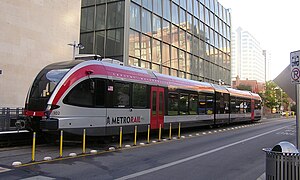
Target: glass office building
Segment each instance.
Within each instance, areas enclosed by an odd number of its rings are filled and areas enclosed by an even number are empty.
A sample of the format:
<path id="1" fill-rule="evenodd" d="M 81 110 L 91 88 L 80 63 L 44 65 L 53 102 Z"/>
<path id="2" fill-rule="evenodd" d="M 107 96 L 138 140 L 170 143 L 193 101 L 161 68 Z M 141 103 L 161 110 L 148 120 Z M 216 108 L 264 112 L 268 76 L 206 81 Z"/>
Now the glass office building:
<path id="1" fill-rule="evenodd" d="M 82 0 L 81 25 L 80 41 L 86 47 L 79 52 L 83 54 L 88 53 L 98 54 L 106 58 L 120 59 L 126 65 L 133 65 L 151 69 L 161 73 L 188 79 L 217 83 L 221 80 L 230 86 L 230 71 L 231 66 L 230 47 L 230 11 L 226 9 L 216 0 Z"/>

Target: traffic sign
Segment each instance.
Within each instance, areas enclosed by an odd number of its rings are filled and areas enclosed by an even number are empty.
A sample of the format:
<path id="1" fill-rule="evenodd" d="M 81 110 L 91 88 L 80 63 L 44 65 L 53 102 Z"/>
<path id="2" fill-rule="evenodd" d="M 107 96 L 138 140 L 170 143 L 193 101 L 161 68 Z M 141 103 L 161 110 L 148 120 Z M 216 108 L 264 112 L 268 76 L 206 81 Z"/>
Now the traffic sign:
<path id="1" fill-rule="evenodd" d="M 300 68 L 299 63 L 300 51 L 295 51 L 290 53 L 290 59 L 291 75 L 291 82 L 294 84 L 299 84 L 300 82 Z"/>

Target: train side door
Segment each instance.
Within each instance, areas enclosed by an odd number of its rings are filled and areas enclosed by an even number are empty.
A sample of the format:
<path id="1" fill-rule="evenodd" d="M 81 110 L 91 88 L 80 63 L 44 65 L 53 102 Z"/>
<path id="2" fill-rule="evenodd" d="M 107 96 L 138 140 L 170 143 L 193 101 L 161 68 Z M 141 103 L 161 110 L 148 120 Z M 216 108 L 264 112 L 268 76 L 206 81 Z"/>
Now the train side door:
<path id="1" fill-rule="evenodd" d="M 150 124 L 151 129 L 158 129 L 161 124 L 162 129 L 164 126 L 164 89 L 160 87 L 151 87 L 151 99 L 150 104 L 151 112 L 150 119 L 151 117 Z"/>
<path id="2" fill-rule="evenodd" d="M 251 119 L 253 122 L 254 118 L 254 114 L 255 106 L 255 102 L 252 98 L 251 100 Z"/>

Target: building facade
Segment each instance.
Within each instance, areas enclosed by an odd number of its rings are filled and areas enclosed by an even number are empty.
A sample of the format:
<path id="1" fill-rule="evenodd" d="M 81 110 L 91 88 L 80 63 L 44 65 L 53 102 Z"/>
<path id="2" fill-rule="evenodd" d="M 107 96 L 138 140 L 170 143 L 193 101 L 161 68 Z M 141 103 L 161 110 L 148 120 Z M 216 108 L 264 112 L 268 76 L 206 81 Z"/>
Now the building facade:
<path id="1" fill-rule="evenodd" d="M 0 52 L 1 56 L 0 65 L 0 107 L 24 107 L 27 92 L 38 72 L 47 65 L 54 62 L 72 60 L 72 47 L 66 45 L 75 41 L 79 42 L 81 2 L 80 0 L 28 0 L 14 0 L 12 1 L 1 1 L 0 6 L 0 21 L 1 25 L 0 42 Z"/>
<path id="2" fill-rule="evenodd" d="M 263 51 L 261 47 L 259 42 L 248 32 L 239 27 L 234 31 L 232 33 L 232 61 L 231 74 L 233 82 L 237 76 L 242 80 L 250 79 L 252 80 L 256 80 L 259 82 L 265 82 L 265 60 L 263 55 Z"/>
<path id="3" fill-rule="evenodd" d="M 124 62 L 125 65 L 132 65 L 151 69 L 164 74 L 190 79 L 215 83 L 224 82 L 229 85 L 231 81 L 230 75 L 231 67 L 231 59 L 230 55 L 231 47 L 230 11 L 226 9 L 216 0 L 82 0 L 80 35 L 80 42 L 86 47 L 79 52 L 86 55 L 91 53 L 100 55 L 106 58 L 113 58 Z"/>

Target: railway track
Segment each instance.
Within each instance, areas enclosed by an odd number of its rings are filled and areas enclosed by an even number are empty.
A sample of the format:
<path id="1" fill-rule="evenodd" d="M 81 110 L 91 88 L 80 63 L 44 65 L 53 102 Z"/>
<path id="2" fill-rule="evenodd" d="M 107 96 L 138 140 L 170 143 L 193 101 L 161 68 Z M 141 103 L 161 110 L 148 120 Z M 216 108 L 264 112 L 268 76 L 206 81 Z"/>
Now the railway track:
<path id="1" fill-rule="evenodd" d="M 16 146 L 25 145 L 29 145 L 32 141 L 32 134 L 29 132 L 25 130 L 22 130 L 18 131 L 12 131 L 0 132 L 0 148 L 7 147 Z"/>

